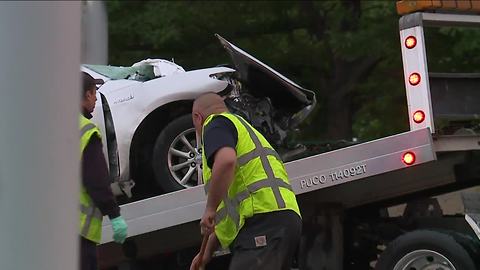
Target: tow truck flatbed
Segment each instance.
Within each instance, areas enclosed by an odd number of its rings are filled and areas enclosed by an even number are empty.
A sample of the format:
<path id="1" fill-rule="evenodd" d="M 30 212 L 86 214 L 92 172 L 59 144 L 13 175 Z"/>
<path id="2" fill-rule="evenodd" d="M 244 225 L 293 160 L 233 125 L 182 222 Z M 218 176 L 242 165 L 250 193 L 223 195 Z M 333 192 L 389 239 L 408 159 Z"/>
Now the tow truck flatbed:
<path id="1" fill-rule="evenodd" d="M 319 203 L 341 203 L 346 209 L 393 198 L 451 184 L 456 182 L 454 167 L 465 160 L 463 149 L 480 149 L 480 136 L 453 136 L 433 139 L 429 129 L 425 128 L 367 142 L 289 162 L 285 164 L 291 180 L 291 185 L 298 198 L 300 204 Z M 141 246 L 145 252 L 152 253 L 164 252 L 185 246 L 194 245 L 200 241 L 198 222 L 204 209 L 206 202 L 204 187 L 200 186 L 182 190 L 123 205 L 121 211 L 129 226 L 129 237 L 137 237 L 136 241 L 142 242 Z M 124 256 L 120 246 L 112 244 L 112 230 L 108 220 L 104 218 L 102 245 L 104 250 L 108 250 L 108 258 L 120 258 Z M 402 160 L 402 155 L 407 152 L 415 153 L 415 165 L 407 166 Z"/>
<path id="2" fill-rule="evenodd" d="M 436 159 L 430 131 L 427 129 L 408 132 L 376 140 L 289 162 L 285 164 L 294 192 L 298 195 L 313 193 L 319 198 L 326 198 L 327 194 L 323 190 L 329 187 L 339 185 L 345 185 L 359 180 L 405 168 L 408 167 L 402 161 L 402 154 L 410 151 L 415 154 L 416 159 L 415 164 L 422 164 Z M 123 215 L 129 225 L 129 235 L 134 236 L 198 220 L 203 212 L 206 201 L 203 185 L 186 189 L 123 205 L 121 209 Z M 103 236 L 102 243 L 112 242 L 112 231 L 109 222 L 106 218 L 103 227 Z"/>
<path id="3" fill-rule="evenodd" d="M 392 198 L 413 192 L 452 183 L 453 175 L 453 166 L 463 160 L 462 154 L 454 154 L 433 164 L 428 163 L 437 159 L 436 148 L 442 151 L 456 152 L 466 149 L 480 149 L 478 136 L 454 136 L 439 138 L 434 141 L 428 128 L 396 135 L 289 162 L 285 164 L 294 192 L 302 199 L 333 202 L 337 201 L 347 207 L 352 207 L 381 200 Z M 198 220 L 201 216 L 207 199 L 202 185 L 127 204 L 121 206 L 122 213 L 129 225 L 129 235 L 134 236 Z M 103 226 L 103 233 L 102 244 L 112 241 L 112 232 L 110 222 L 105 218 Z M 415 165 L 405 170 L 408 166 L 402 162 L 402 154 L 410 151 L 416 154 Z"/>

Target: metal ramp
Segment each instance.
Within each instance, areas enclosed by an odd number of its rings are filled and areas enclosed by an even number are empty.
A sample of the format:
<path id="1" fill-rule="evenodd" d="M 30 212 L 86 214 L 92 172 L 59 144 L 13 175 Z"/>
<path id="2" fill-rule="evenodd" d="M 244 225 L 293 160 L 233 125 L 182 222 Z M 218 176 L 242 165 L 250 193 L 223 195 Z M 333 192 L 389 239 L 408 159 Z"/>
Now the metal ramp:
<path id="1" fill-rule="evenodd" d="M 330 187 L 340 185 L 344 186 L 355 181 L 409 167 L 402 160 L 402 155 L 407 152 L 415 154 L 415 165 L 423 164 L 436 159 L 429 128 L 408 132 L 345 148 L 286 163 L 285 165 L 290 177 L 292 186 L 297 195 L 309 193 L 314 193 L 320 197 L 317 193 L 321 190 Z M 198 220 L 204 209 L 206 201 L 203 185 L 192 188 L 186 189 L 131 203 L 121 206 L 122 214 L 129 225 L 129 233 L 130 237 Z M 112 242 L 112 233 L 111 226 L 108 220 L 104 218 L 102 243 Z"/>

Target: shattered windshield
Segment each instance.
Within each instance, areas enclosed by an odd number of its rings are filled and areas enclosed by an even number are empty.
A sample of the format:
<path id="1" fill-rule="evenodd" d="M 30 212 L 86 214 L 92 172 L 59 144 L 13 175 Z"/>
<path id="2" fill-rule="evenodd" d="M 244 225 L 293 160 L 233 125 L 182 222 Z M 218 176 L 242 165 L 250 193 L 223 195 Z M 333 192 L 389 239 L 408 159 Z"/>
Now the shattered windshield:
<path id="1" fill-rule="evenodd" d="M 172 62 L 162 59 L 146 59 L 136 63 L 129 67 L 114 66 L 104 65 L 86 65 L 84 66 L 100 74 L 113 80 L 126 79 L 140 81 L 144 82 L 153 79 L 166 76 L 185 71 L 182 67 Z"/>
<path id="2" fill-rule="evenodd" d="M 155 75 L 153 71 L 153 66 L 149 65 L 145 65 L 134 67 L 123 67 L 103 65 L 86 65 L 84 66 L 100 74 L 113 80 L 126 79 L 141 81 L 147 81 L 155 78 Z"/>

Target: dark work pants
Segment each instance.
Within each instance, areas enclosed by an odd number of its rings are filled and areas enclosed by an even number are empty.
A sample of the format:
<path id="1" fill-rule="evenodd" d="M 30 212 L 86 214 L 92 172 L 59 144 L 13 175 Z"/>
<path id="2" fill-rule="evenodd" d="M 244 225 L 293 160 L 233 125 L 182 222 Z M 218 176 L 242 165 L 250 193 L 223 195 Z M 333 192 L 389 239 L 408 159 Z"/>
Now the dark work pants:
<path id="1" fill-rule="evenodd" d="M 82 237 L 80 237 L 80 270 L 97 270 L 97 244 L 93 242 Z"/>
<path id="2" fill-rule="evenodd" d="M 291 264 L 300 240 L 302 223 L 301 219 L 294 211 L 288 210 L 283 210 L 270 213 L 258 214 L 246 220 L 244 225 L 240 231 L 232 247 L 232 257 L 229 270 L 290 270 Z"/>

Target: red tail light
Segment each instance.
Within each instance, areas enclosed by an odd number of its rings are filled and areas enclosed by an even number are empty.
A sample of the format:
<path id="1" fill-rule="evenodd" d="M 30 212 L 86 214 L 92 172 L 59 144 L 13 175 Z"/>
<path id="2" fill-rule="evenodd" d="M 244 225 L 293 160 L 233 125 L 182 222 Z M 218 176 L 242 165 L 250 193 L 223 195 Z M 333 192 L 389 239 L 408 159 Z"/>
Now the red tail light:
<path id="1" fill-rule="evenodd" d="M 410 36 L 406 38 L 405 42 L 405 46 L 409 49 L 411 49 L 415 47 L 417 43 L 417 41 L 415 37 L 414 36 Z"/>
<path id="2" fill-rule="evenodd" d="M 415 163 L 416 158 L 414 153 L 412 152 L 408 152 L 404 153 L 402 158 L 403 162 L 407 165 L 411 165 Z"/>
<path id="3" fill-rule="evenodd" d="M 425 113 L 423 111 L 419 110 L 417 111 L 413 114 L 413 118 L 414 122 L 418 124 L 418 123 L 422 123 L 425 119 Z"/>
<path id="4" fill-rule="evenodd" d="M 416 73 L 412 73 L 409 77 L 409 83 L 413 86 L 417 85 L 419 84 L 421 79 L 420 74 Z"/>

